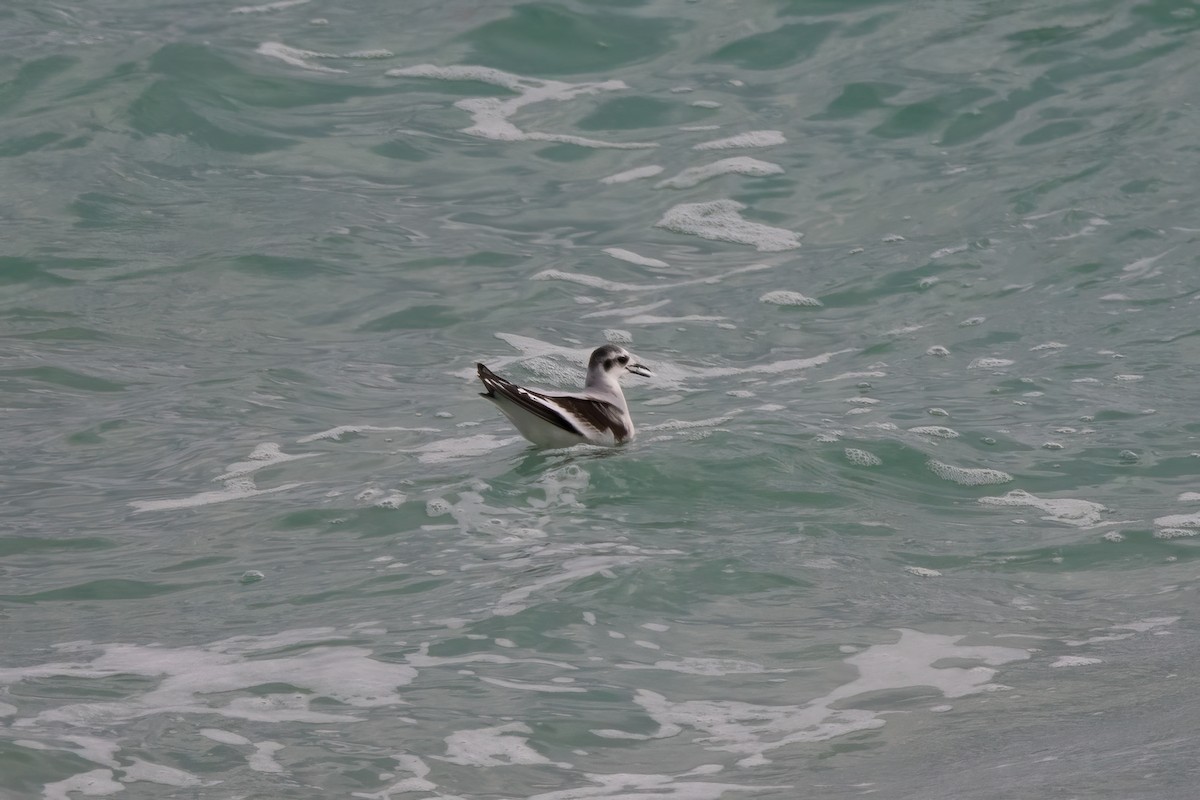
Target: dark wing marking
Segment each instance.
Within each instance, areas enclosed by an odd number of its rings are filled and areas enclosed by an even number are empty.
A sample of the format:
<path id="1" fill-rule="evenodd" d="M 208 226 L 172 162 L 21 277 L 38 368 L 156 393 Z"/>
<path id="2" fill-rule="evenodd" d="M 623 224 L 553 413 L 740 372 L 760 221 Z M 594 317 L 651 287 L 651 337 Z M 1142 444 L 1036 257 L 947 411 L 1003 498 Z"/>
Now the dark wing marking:
<path id="1" fill-rule="evenodd" d="M 598 433 L 611 433 L 617 443 L 627 440 L 629 431 L 625 425 L 622 412 L 613 404 L 600 400 L 568 396 L 544 396 L 568 411 L 581 422 L 592 428 Z"/>
<path id="2" fill-rule="evenodd" d="M 482 363 L 477 363 L 478 377 L 488 391 L 480 394 L 486 398 L 495 399 L 498 394 L 532 414 L 566 431 L 581 436 L 586 436 L 571 421 L 552 408 L 534 399 L 533 396 L 545 398 L 545 396 L 522 388 L 495 374 Z"/>
<path id="3" fill-rule="evenodd" d="M 618 443 L 626 440 L 629 434 L 622 412 L 617 406 L 602 400 L 568 395 L 549 395 L 518 386 L 497 375 L 482 364 L 477 364 L 478 375 L 488 392 L 480 394 L 491 399 L 495 399 L 497 393 L 532 414 L 571 433 L 588 438 L 582 428 L 588 428 L 601 435 L 610 433 Z"/>

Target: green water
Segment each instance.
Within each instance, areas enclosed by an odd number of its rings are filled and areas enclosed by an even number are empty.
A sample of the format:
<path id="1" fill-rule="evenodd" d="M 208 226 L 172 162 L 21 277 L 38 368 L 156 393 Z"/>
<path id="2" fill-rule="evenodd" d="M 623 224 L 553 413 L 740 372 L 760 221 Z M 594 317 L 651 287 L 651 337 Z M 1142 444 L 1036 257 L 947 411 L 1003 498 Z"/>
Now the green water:
<path id="1" fill-rule="evenodd" d="M 15 2 L 0 10 L 0 797 L 7 798 L 804 798 L 1194 798 L 1197 777 L 1196 572 L 1200 526 L 1200 292 L 1195 191 L 1200 135 L 1200 6 L 1193 2 L 793 2 L 349 3 Z M 477 390 L 476 360 L 521 383 L 573 391 L 592 347 L 620 341 L 656 372 L 625 384 L 639 439 L 618 451 L 531 451 Z"/>

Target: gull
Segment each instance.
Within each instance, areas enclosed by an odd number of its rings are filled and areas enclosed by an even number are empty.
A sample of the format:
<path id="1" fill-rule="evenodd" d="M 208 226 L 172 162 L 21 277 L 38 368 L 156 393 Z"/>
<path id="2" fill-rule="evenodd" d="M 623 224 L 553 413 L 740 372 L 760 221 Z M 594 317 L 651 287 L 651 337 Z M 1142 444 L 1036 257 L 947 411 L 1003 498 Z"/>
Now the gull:
<path id="1" fill-rule="evenodd" d="M 651 376 L 650 370 L 637 362 L 631 354 L 620 346 L 609 344 L 595 349 L 590 356 L 584 390 L 580 393 L 551 394 L 519 386 L 495 374 L 482 363 L 477 364 L 478 377 L 487 391 L 480 395 L 493 402 L 527 440 L 540 447 L 561 448 L 585 443 L 612 447 L 632 440 L 636 431 L 618 380 L 625 371 L 642 376 Z"/>

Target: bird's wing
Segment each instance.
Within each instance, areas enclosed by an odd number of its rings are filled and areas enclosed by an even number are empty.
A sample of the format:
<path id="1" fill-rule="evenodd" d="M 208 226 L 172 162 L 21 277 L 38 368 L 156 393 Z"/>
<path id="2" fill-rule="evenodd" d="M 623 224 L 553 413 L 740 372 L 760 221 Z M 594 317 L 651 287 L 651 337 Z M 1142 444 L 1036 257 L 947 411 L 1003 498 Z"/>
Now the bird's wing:
<path id="1" fill-rule="evenodd" d="M 482 364 L 477 364 L 478 376 L 487 391 L 481 395 L 493 400 L 498 395 L 536 416 L 564 430 L 585 437 L 612 435 L 618 443 L 628 437 L 628 429 L 621 409 L 609 402 L 581 395 L 551 395 L 521 387 L 497 375 Z"/>

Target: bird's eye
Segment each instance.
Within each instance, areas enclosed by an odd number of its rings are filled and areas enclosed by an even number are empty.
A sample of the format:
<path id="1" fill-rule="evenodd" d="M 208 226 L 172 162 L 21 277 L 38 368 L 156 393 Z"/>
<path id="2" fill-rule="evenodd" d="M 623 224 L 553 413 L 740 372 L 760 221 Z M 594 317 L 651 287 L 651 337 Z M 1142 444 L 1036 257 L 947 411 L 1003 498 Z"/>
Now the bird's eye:
<path id="1" fill-rule="evenodd" d="M 629 356 L 623 355 L 618 357 L 618 362 L 623 365 L 629 361 Z"/>

